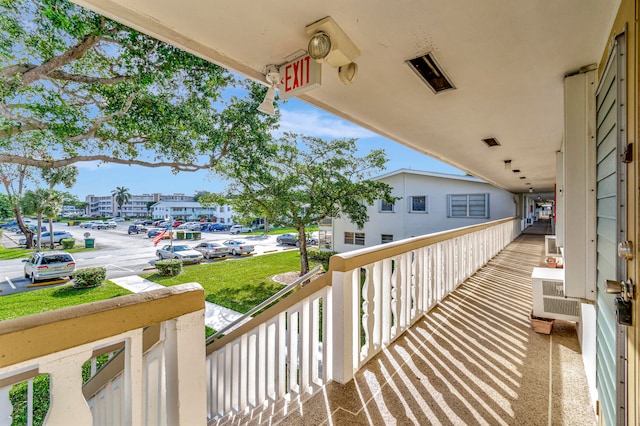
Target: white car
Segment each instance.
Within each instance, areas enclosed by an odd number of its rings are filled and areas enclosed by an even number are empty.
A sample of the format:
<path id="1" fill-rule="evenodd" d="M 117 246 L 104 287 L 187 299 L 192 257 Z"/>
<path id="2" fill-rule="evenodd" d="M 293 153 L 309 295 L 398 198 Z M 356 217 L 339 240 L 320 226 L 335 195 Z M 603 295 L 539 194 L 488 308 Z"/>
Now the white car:
<path id="1" fill-rule="evenodd" d="M 226 240 L 222 244 L 230 248 L 231 254 L 235 256 L 236 255 L 249 254 L 254 251 L 254 245 L 249 244 L 245 241 L 241 240 Z"/>
<path id="2" fill-rule="evenodd" d="M 166 245 L 156 250 L 156 255 L 159 260 L 168 259 L 178 259 L 185 263 L 200 263 L 203 259 L 203 254 L 193 249 L 186 245 Z"/>
<path id="3" fill-rule="evenodd" d="M 114 222 L 106 222 L 96 221 L 91 225 L 91 229 L 113 229 L 117 228 L 117 224 Z"/>
<path id="4" fill-rule="evenodd" d="M 229 232 L 232 234 L 244 233 L 248 233 L 252 232 L 252 229 L 248 227 L 240 225 L 234 225 L 230 228 Z"/>
<path id="5" fill-rule="evenodd" d="M 28 259 L 24 260 L 24 274 L 25 278 L 29 278 L 33 284 L 38 280 L 53 279 L 63 277 L 71 277 L 76 268 L 76 263 L 74 259 L 69 253 L 62 251 L 49 251 L 45 252 L 38 252 L 32 253 Z"/>
<path id="6" fill-rule="evenodd" d="M 227 256 L 230 252 L 230 248 L 224 245 L 214 242 L 202 242 L 194 247 L 194 251 L 195 250 L 203 254 L 204 258 L 209 259 L 219 257 L 223 257 Z"/>

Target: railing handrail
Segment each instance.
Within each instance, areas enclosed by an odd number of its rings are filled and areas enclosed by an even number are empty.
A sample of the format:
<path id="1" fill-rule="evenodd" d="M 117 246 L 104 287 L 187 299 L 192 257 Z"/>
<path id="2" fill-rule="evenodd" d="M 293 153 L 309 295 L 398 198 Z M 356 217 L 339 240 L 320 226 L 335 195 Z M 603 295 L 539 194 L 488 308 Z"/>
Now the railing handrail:
<path id="1" fill-rule="evenodd" d="M 287 297 L 276 304 L 268 308 L 250 320 L 239 326 L 228 334 L 225 335 L 206 345 L 206 354 L 209 355 L 233 340 L 291 307 L 307 297 L 315 293 L 323 288 L 331 285 L 331 278 L 329 274 L 325 273 Z"/>
<path id="2" fill-rule="evenodd" d="M 302 285 L 313 277 L 313 276 L 322 271 L 322 265 L 318 265 L 310 271 L 297 279 L 278 292 L 262 302 L 258 305 L 234 321 L 211 336 L 206 340 L 206 344 L 211 343 L 228 330 L 232 329 L 255 313 L 263 309 L 278 299 L 282 297 L 294 289 Z"/>
<path id="3" fill-rule="evenodd" d="M 87 304 L 79 305 L 19 318 L 2 321 L 0 325 L 0 368 L 9 366 L 106 338 L 161 322 L 204 309 L 204 291 L 199 284 L 191 283 L 135 294 L 131 294 Z M 141 305 L 146 307 L 144 315 L 140 314 Z M 112 321 L 116 310 L 118 321 Z"/>
<path id="4" fill-rule="evenodd" d="M 326 286 L 332 286 L 331 278 L 333 272 L 345 272 L 374 262 L 384 258 L 393 256 L 422 247 L 485 229 L 515 220 L 520 218 L 514 216 L 489 222 L 424 235 L 396 241 L 379 246 L 369 247 L 333 255 L 330 259 L 329 269 L 325 274 L 295 293 L 281 301 L 227 334 L 211 342 L 207 341 L 206 354 L 210 354 L 267 320 L 286 310 L 301 300 Z"/>
<path id="5" fill-rule="evenodd" d="M 412 237 L 372 247 L 368 247 L 334 255 L 330 258 L 329 269 L 329 273 L 334 272 L 344 272 L 358 268 L 385 258 L 389 258 L 413 250 L 447 240 L 475 232 L 509 222 L 520 218 L 514 217 L 506 218 L 474 225 Z"/>

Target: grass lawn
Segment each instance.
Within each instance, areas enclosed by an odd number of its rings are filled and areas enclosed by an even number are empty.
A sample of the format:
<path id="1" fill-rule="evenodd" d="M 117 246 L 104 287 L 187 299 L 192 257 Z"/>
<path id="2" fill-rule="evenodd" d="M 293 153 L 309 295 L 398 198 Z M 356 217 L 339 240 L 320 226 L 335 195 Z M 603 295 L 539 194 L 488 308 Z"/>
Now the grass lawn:
<path id="1" fill-rule="evenodd" d="M 22 247 L 6 248 L 0 245 L 0 260 L 7 260 L 19 258 L 27 258 L 36 249 L 27 249 Z M 81 244 L 71 249 L 65 250 L 60 246 L 56 246 L 55 250 L 63 250 L 72 253 L 95 250 L 95 248 L 86 248 Z M 51 250 L 47 248 L 43 248 L 42 251 L 46 251 Z"/>
<path id="2" fill-rule="evenodd" d="M 268 234 L 269 235 L 278 235 L 288 233 L 296 233 L 298 232 L 296 228 L 288 227 L 286 228 L 270 228 Z M 306 232 L 309 234 L 312 232 L 318 231 L 318 227 L 317 225 L 315 226 L 311 226 L 306 228 Z"/>
<path id="3" fill-rule="evenodd" d="M 174 277 L 161 276 L 156 273 L 141 275 L 145 278 L 165 286 L 171 286 L 189 282 L 197 282 L 205 289 L 205 300 L 242 313 L 247 312 L 283 288 L 283 286 L 274 282 L 271 277 L 277 274 L 294 271 L 299 271 L 300 265 L 299 251 L 293 250 L 273 254 L 184 267 L 182 275 Z M 318 264 L 310 260 L 310 269 Z"/>
<path id="4" fill-rule="evenodd" d="M 130 292 L 107 280 L 102 286 L 86 289 L 74 289 L 71 284 L 49 288 L 43 288 L 36 290 L 26 292 L 0 296 L 0 321 L 4 320 L 53 310 L 65 307 L 83 304 L 129 294 Z"/>

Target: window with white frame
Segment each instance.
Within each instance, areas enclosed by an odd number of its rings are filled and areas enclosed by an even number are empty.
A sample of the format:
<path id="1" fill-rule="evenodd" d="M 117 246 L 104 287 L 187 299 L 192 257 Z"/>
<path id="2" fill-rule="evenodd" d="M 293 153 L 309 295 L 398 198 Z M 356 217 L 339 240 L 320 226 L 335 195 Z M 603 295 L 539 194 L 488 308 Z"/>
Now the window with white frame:
<path id="1" fill-rule="evenodd" d="M 419 196 L 409 196 L 409 213 L 428 213 L 428 196 L 424 195 Z"/>
<path id="2" fill-rule="evenodd" d="M 389 203 L 385 202 L 384 200 L 380 200 L 380 205 L 379 212 L 383 212 L 387 213 L 387 212 L 391 213 L 394 212 L 394 207 L 395 207 L 393 202 Z"/>
<path id="3" fill-rule="evenodd" d="M 361 232 L 345 232 L 344 235 L 344 244 L 361 245 L 365 245 L 365 234 Z"/>
<path id="4" fill-rule="evenodd" d="M 448 195 L 448 217 L 474 218 L 489 218 L 489 193 L 484 193 L 482 194 L 452 194 Z"/>
<path id="5" fill-rule="evenodd" d="M 381 234 L 381 244 L 389 243 L 393 241 L 393 235 L 391 234 Z"/>

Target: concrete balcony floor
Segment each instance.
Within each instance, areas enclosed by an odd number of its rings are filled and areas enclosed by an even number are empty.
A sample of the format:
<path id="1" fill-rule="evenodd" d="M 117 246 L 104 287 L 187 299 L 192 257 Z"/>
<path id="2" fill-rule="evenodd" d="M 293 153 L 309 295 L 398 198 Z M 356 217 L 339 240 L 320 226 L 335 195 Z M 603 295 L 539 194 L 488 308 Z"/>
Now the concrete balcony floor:
<path id="1" fill-rule="evenodd" d="M 543 266 L 545 222 L 540 221 L 511 244 L 402 336 L 387 350 L 380 354 L 357 373 L 355 379 L 344 386 L 333 382 L 303 402 L 298 401 L 222 420 L 222 424 L 351 425 L 441 425 L 596 425 L 596 420 L 590 401 L 575 325 L 569 322 L 556 321 L 550 335 L 538 334 L 532 330 L 529 318 L 531 307 L 531 273 L 533 267 Z"/>

